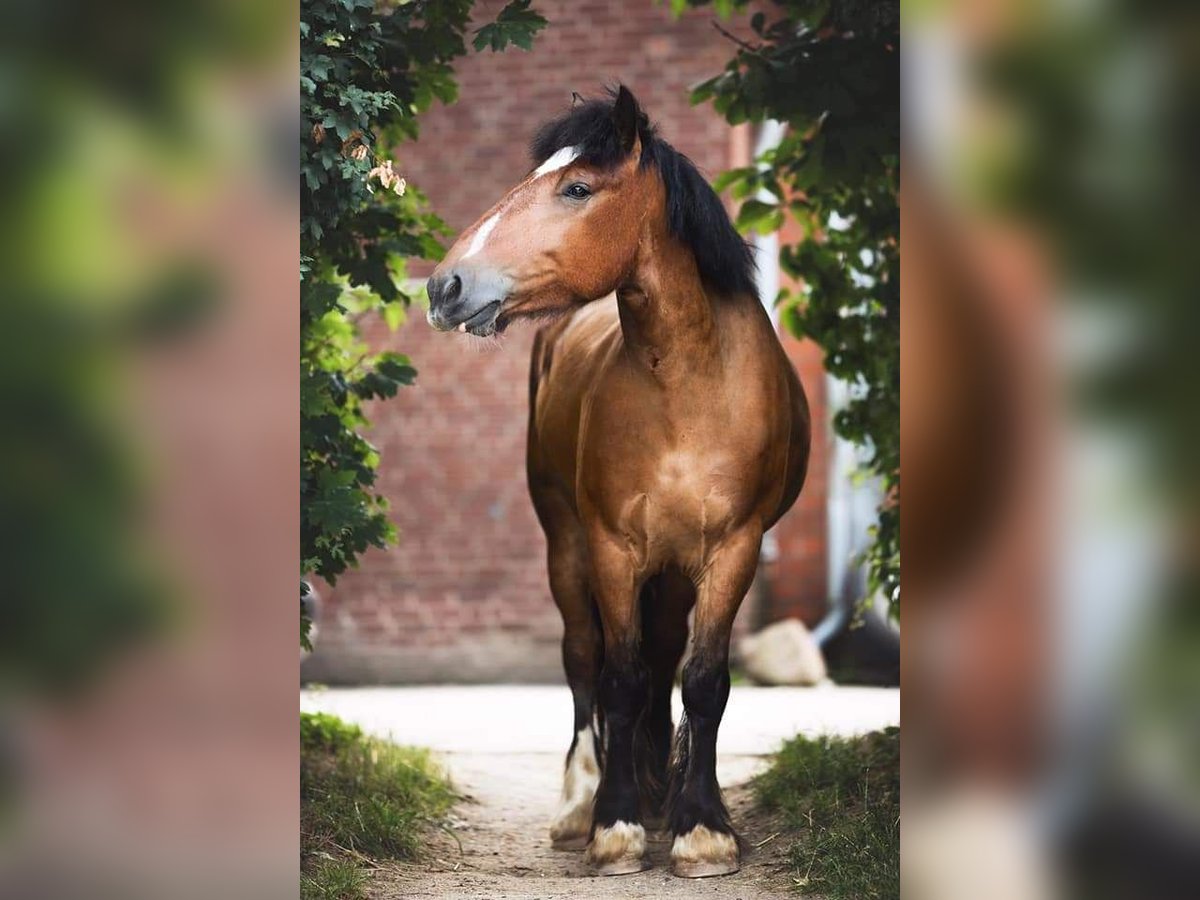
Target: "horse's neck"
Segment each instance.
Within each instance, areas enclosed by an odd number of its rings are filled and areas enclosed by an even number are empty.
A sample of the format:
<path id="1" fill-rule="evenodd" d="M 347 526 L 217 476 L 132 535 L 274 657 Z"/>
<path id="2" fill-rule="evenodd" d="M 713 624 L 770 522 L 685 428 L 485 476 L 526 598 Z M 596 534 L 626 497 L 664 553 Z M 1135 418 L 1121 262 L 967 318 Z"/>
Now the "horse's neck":
<path id="1" fill-rule="evenodd" d="M 618 307 L 625 344 L 634 357 L 659 378 L 695 376 L 716 369 L 720 358 L 720 339 L 718 318 L 713 305 L 714 298 L 706 292 L 690 250 L 673 241 L 665 241 L 641 254 L 633 276 L 617 290 Z"/>

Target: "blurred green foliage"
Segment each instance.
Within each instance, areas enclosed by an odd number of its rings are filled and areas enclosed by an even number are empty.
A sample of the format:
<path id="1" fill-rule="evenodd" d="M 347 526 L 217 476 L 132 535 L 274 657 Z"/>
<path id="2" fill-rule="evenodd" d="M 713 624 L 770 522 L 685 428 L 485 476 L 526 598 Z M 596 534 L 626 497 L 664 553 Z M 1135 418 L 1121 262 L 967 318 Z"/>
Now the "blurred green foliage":
<path id="1" fill-rule="evenodd" d="M 788 126 L 782 141 L 748 166 L 723 173 L 713 186 L 742 201 L 737 224 L 742 231 L 773 232 L 790 218 L 799 229 L 799 241 L 781 247 L 782 270 L 802 284 L 798 291 L 783 290 L 777 299 L 784 324 L 793 334 L 811 339 L 824 350 L 826 371 L 850 385 L 850 401 L 833 418 L 836 434 L 866 449 L 866 472 L 881 479 L 884 496 L 866 555 L 870 595 L 880 590 L 897 613 L 899 600 L 899 177 L 900 147 L 899 4 L 893 0 L 779 0 L 769 12 L 756 11 L 751 19 L 753 40 L 730 39 L 736 51 L 724 71 L 694 89 L 693 103 L 710 102 L 731 124 L 777 119 Z M 705 0 L 672 0 L 673 9 L 705 5 Z M 748 3 L 713 4 L 721 14 Z"/>
<path id="2" fill-rule="evenodd" d="M 446 0 L 378 5 L 370 0 L 302 0 L 300 25 L 301 333 L 301 575 L 314 574 L 331 583 L 369 547 L 382 547 L 396 538 L 384 498 L 374 490 L 379 455 L 362 434 L 367 425 L 365 401 L 392 397 L 401 386 L 412 384 L 417 373 L 405 356 L 393 353 L 370 354 L 357 327 L 365 315 L 379 314 L 394 328 L 414 298 L 406 287 L 406 258 L 440 259 L 446 227 L 391 159 L 390 150 L 418 135 L 418 116 L 436 102 L 453 103 L 458 95 L 451 62 L 467 52 L 465 39 L 474 0 Z M 476 30 L 475 46 L 501 50 L 511 44 L 526 48 L 546 20 L 529 9 L 529 0 L 512 0 L 493 21 Z M 308 623 L 302 612 L 302 643 L 307 644 Z"/>
<path id="3" fill-rule="evenodd" d="M 69 309 L 18 302 L 0 306 L 0 331 L 10 335 L 8 352 L 0 354 L 0 402 L 5 424 L 0 441 L 0 458 L 6 474 L 0 484 L 0 541 L 6 562 L 0 649 L 5 690 L 69 689 L 83 682 L 115 651 L 152 632 L 165 614 L 163 586 L 134 548 L 141 494 L 138 473 L 124 435 L 113 420 L 114 398 L 113 344 L 103 322 L 80 322 Z M 55 335 L 54 339 L 10 340 L 17 335 Z"/>
<path id="4" fill-rule="evenodd" d="M 976 70 L 984 93 L 1013 137 L 999 149 L 977 147 L 980 190 L 988 204 L 1036 223 L 1072 284 L 1072 301 L 1082 301 L 1086 312 L 1115 324 L 1102 365 L 1095 365 L 1077 387 L 1087 412 L 1142 431 L 1150 465 L 1164 489 L 1190 511 L 1200 500 L 1200 477 L 1194 459 L 1200 428 L 1195 391 L 1199 369 L 1192 338 L 1200 329 L 1199 279 L 1194 261 L 1200 226 L 1194 211 L 1200 188 L 1195 172 L 1197 100 L 1194 42 L 1200 27 L 1194 8 L 1184 17 L 1167 8 L 1146 12 L 1130 4 L 1116 3 L 1111 10 L 1074 15 L 1066 11 L 1045 10 L 1035 30 L 1017 32 L 991 49 Z"/>
<path id="5" fill-rule="evenodd" d="M 1119 479 L 1107 473 L 1102 510 L 1107 526 L 1161 509 L 1178 532 L 1152 538 L 1167 549 L 1162 578 L 1138 581 L 1131 606 L 1156 613 L 1138 630 L 1120 699 L 1130 724 L 1105 746 L 1108 783 L 1090 800 L 1099 808 L 1128 783 L 1147 790 L 1180 821 L 1194 821 L 1200 806 L 1200 721 L 1195 714 L 1200 683 L 1200 558 L 1194 551 L 1194 525 L 1200 502 L 1200 471 L 1194 462 L 1200 434 L 1197 394 L 1200 372 L 1194 341 L 1200 332 L 1200 284 L 1194 250 L 1200 243 L 1196 165 L 1198 110 L 1196 39 L 1200 24 L 1195 6 L 1118 3 L 1077 11 L 1052 7 L 1039 12 L 1036 27 L 1016 30 L 992 47 L 972 71 L 992 116 L 1016 136 L 997 147 L 991 133 L 976 141 L 978 188 L 988 206 L 1033 224 L 1069 285 L 1066 323 L 1077 326 L 1067 359 L 1072 395 L 1083 415 L 1077 429 L 1092 441 L 1119 445 L 1128 471 Z M 1092 861 L 1079 876 L 1112 894 L 1113 864 Z M 1149 895 L 1155 891 L 1138 875 L 1135 891 Z M 1107 598 L 1089 596 L 1088 607 Z"/>
<path id="6" fill-rule="evenodd" d="M 160 629 L 172 614 L 168 579 L 144 540 L 144 479 L 125 395 L 127 358 L 149 342 L 189 335 L 214 306 L 219 286 L 208 262 L 143 247 L 131 221 L 131 197 L 158 201 L 187 183 L 211 179 L 229 157 L 215 151 L 209 111 L 215 70 L 256 68 L 278 44 L 279 9 L 265 4 L 199 4 L 176 0 L 85 4 L 50 1 L 6 3 L 0 21 L 0 191 L 6 214 L 0 218 L 0 267 L 5 281 L 0 304 L 0 554 L 6 581 L 0 599 L 0 691 L 61 692 L 85 685 L 119 652 Z"/>

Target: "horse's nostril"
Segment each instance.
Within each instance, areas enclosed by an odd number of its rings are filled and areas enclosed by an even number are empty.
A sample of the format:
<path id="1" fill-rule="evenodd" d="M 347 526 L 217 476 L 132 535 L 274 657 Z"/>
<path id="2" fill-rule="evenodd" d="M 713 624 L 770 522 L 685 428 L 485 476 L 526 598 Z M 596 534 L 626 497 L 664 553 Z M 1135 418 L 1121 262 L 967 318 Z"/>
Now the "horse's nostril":
<path id="1" fill-rule="evenodd" d="M 431 305 L 436 308 L 454 303 L 460 296 L 462 288 L 462 279 L 456 274 L 431 276 L 427 284 L 427 290 Z"/>

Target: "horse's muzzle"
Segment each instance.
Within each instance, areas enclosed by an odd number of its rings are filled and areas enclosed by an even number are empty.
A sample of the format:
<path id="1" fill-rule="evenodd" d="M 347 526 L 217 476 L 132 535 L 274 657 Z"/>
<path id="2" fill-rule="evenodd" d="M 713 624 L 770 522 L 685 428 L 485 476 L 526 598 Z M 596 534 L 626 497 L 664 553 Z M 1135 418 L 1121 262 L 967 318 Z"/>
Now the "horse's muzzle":
<path id="1" fill-rule="evenodd" d="M 427 318 L 430 325 L 440 331 L 458 330 L 481 336 L 495 334 L 502 304 L 509 291 L 512 281 L 494 270 L 461 268 L 442 273 L 436 270 L 426 285 L 430 303 Z"/>

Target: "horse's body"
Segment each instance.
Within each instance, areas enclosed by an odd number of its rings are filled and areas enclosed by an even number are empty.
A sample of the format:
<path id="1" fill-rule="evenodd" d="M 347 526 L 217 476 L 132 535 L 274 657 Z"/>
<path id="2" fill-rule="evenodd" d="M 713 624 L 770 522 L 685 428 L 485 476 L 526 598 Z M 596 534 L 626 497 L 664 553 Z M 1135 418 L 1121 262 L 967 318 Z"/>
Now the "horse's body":
<path id="1" fill-rule="evenodd" d="M 667 814 L 675 872 L 695 876 L 736 871 L 739 851 L 715 779 L 715 737 L 729 691 L 728 658 L 731 623 L 755 573 L 762 535 L 792 504 L 803 483 L 809 452 L 809 415 L 802 388 L 752 287 L 749 257 L 715 196 L 684 159 L 659 140 L 623 88 L 612 108 L 591 105 L 552 124 L 540 139 L 539 167 L 457 243 L 430 283 L 431 323 L 489 334 L 519 315 L 570 310 L 538 334 L 531 363 L 528 468 L 530 492 L 547 538 L 550 587 L 564 620 L 563 659 L 575 706 L 574 736 L 568 756 L 562 806 L 550 833 L 557 847 L 588 845 L 589 858 L 600 873 L 617 874 L 643 868 L 644 815 Z M 672 743 L 670 692 L 688 637 L 688 614 L 694 609 L 692 652 L 683 672 L 684 719 Z M 490 243 L 491 259 L 467 263 Z"/>
<path id="2" fill-rule="evenodd" d="M 532 355 L 528 463 L 531 493 L 540 512 L 552 492 L 578 520 L 583 507 L 600 514 L 608 526 L 622 531 L 636 547 L 648 574 L 673 566 L 693 578 L 703 573 L 709 553 L 723 534 L 754 517 L 767 529 L 793 504 L 803 481 L 808 454 L 809 418 L 804 393 L 766 314 L 755 297 L 714 308 L 716 344 L 711 366 L 699 366 L 701 350 L 682 359 L 682 371 L 668 372 L 662 362 L 649 370 L 625 344 L 616 295 L 610 295 L 539 331 Z"/>

